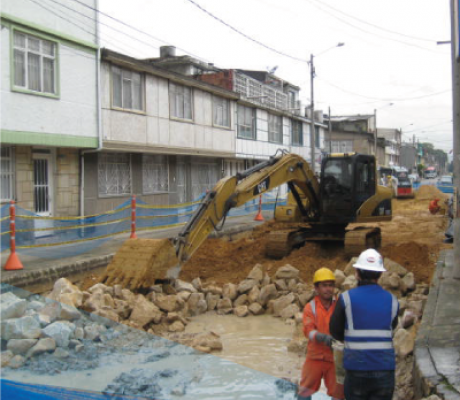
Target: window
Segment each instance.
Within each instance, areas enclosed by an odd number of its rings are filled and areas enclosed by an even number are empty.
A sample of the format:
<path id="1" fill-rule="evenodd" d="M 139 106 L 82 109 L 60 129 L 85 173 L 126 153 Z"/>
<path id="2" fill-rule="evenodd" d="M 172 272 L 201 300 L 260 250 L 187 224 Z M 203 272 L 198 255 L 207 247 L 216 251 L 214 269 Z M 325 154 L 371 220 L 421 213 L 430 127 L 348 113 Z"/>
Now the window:
<path id="1" fill-rule="evenodd" d="M 219 166 L 214 163 L 200 162 L 192 163 L 191 168 L 191 189 L 192 199 L 196 199 L 200 196 L 213 189 L 219 178 L 218 177 Z"/>
<path id="2" fill-rule="evenodd" d="M 192 120 L 192 89 L 188 87 L 171 83 L 170 84 L 170 113 L 172 117 L 184 119 Z"/>
<path id="3" fill-rule="evenodd" d="M 315 146 L 316 148 L 320 148 L 321 143 L 320 142 L 320 128 L 317 126 L 315 126 Z"/>
<path id="4" fill-rule="evenodd" d="M 268 114 L 268 141 L 271 142 L 278 143 L 282 144 L 283 142 L 282 121 L 282 117 L 270 114 Z"/>
<path id="5" fill-rule="evenodd" d="M 256 139 L 255 128 L 255 109 L 246 106 L 238 105 L 238 138 L 251 139 Z"/>
<path id="6" fill-rule="evenodd" d="M 330 152 L 333 153 L 349 153 L 353 152 L 353 141 L 351 140 L 341 140 L 343 141 L 332 140 L 330 143 Z"/>
<path id="7" fill-rule="evenodd" d="M 98 163 L 98 189 L 100 195 L 122 195 L 131 193 L 131 170 L 130 155 L 121 153 L 120 154 L 114 153 L 104 153 L 99 154 Z"/>
<path id="8" fill-rule="evenodd" d="M 148 194 L 154 193 L 169 192 L 169 168 L 167 156 L 161 155 L 148 155 L 144 154 L 142 159 L 143 177 L 143 193 Z"/>
<path id="9" fill-rule="evenodd" d="M 291 120 L 291 141 L 293 146 L 303 146 L 303 134 L 302 125 L 301 121 Z"/>
<path id="10" fill-rule="evenodd" d="M 35 92 L 52 94 L 56 94 L 56 43 L 38 38 L 18 31 L 14 31 L 13 38 L 14 79 L 14 87 L 25 89 Z"/>
<path id="11" fill-rule="evenodd" d="M 213 121 L 214 125 L 226 127 L 230 127 L 230 104 L 229 100 L 219 97 L 213 97 Z"/>
<path id="12" fill-rule="evenodd" d="M 121 69 L 117 67 L 112 67 L 113 102 L 113 106 L 116 107 L 129 110 L 135 110 L 142 111 L 144 110 L 143 91 L 143 76 L 139 73 Z"/>
<path id="13" fill-rule="evenodd" d="M 1 199 L 2 201 L 14 199 L 14 167 L 13 148 L 11 147 L 2 146 L 0 156 L 1 161 L 0 170 L 0 178 L 1 182 L 0 186 L 1 192 Z"/>

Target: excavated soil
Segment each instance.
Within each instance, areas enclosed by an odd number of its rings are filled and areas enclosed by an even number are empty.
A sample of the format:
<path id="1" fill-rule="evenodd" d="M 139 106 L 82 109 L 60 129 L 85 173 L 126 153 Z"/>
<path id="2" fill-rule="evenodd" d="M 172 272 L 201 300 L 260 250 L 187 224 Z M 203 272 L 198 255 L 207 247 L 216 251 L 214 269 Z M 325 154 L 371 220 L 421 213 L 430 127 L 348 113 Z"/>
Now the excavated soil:
<path id="1" fill-rule="evenodd" d="M 283 230 L 289 228 L 289 224 L 282 224 L 270 221 L 254 229 L 252 237 L 233 241 L 222 239 L 208 239 L 182 268 L 180 278 L 189 281 L 199 276 L 203 282 L 221 285 L 227 282 L 237 283 L 246 277 L 256 263 L 264 265 L 270 277 L 281 265 L 290 264 L 300 270 L 301 278 L 309 282 L 318 268 L 325 267 L 343 270 L 349 261 L 343 251 L 343 245 L 336 243 L 321 245 L 317 243 L 308 243 L 303 247 L 294 251 L 288 256 L 280 260 L 271 260 L 264 255 L 267 242 L 267 233 L 274 230 Z M 416 193 L 415 199 L 392 199 L 393 217 L 391 222 L 374 223 L 368 226 L 379 226 L 382 230 L 382 246 L 380 250 L 383 256 L 391 259 L 414 273 L 417 283 L 429 283 L 433 274 L 435 264 L 440 250 L 452 247 L 443 243 L 444 233 L 449 219 L 442 215 L 431 215 L 428 210 L 429 202 L 435 198 L 441 199 L 441 203 L 450 196 L 441 193 L 435 186 L 422 186 Z"/>

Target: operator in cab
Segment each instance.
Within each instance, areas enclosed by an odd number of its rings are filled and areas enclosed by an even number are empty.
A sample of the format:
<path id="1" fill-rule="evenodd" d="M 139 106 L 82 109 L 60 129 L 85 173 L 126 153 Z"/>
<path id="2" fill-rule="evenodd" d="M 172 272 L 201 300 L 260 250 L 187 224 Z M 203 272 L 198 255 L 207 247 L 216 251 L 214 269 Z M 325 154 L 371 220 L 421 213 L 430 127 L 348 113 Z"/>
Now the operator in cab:
<path id="1" fill-rule="evenodd" d="M 334 294 L 335 290 L 335 277 L 332 271 L 326 268 L 321 268 L 315 272 L 313 281 L 315 286 L 316 295 L 310 302 L 306 304 L 303 314 L 303 332 L 308 340 L 307 355 L 302 370 L 297 400 L 311 400 L 311 396 L 319 390 L 322 379 L 324 379 L 328 394 L 334 400 L 340 400 L 344 398 L 343 391 L 343 386 L 336 382 L 335 368 L 333 354 L 331 349 L 333 340 L 329 333 L 329 325 L 330 319 L 335 309 L 336 301 Z"/>

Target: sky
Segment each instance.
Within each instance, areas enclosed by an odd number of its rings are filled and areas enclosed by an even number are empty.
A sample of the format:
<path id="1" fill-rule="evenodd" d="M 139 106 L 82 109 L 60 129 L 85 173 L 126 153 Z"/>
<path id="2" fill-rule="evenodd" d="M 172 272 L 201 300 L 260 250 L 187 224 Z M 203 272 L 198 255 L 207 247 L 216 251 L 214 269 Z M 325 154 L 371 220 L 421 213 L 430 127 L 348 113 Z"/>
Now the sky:
<path id="1" fill-rule="evenodd" d="M 308 61 L 313 53 L 316 76 L 314 82 L 315 109 L 321 109 L 327 114 L 330 106 L 332 116 L 377 113 L 377 127 L 403 129 L 403 141 L 414 140 L 433 143 L 435 147 L 449 152 L 452 148 L 452 89 L 450 44 L 438 45 L 437 41 L 450 41 L 450 12 L 448 0 L 193 0 L 99 0 L 102 46 L 139 58 L 158 57 L 160 45 L 175 45 L 177 55 L 191 55 L 222 68 L 265 70 L 277 67 L 276 76 L 301 87 L 301 99 L 306 107 L 310 102 L 310 73 Z"/>

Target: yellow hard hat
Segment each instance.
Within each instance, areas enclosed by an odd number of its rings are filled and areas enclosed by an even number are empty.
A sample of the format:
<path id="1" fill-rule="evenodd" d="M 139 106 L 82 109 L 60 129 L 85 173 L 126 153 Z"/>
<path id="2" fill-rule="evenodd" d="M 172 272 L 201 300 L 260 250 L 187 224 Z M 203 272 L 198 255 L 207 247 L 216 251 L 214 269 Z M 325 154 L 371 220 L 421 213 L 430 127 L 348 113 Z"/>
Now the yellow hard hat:
<path id="1" fill-rule="evenodd" d="M 319 282 L 328 281 L 335 281 L 335 276 L 333 272 L 330 269 L 326 268 L 321 268 L 316 271 L 314 275 L 313 282 L 315 284 Z"/>

